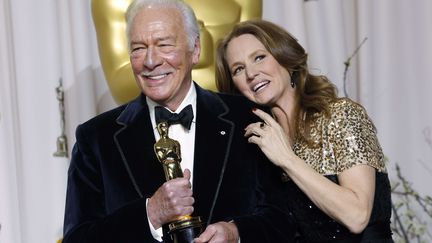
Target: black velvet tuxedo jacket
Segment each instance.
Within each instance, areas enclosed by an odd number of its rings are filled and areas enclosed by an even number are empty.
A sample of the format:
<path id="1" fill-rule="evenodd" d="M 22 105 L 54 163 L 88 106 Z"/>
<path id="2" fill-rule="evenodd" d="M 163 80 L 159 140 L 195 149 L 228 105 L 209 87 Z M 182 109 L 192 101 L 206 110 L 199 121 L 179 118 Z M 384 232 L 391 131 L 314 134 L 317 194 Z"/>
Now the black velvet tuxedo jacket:
<path id="1" fill-rule="evenodd" d="M 76 131 L 76 143 L 73 149 L 68 178 L 63 243 L 87 243 L 110 242 L 123 243 L 156 242 L 151 235 L 146 210 L 146 201 L 165 181 L 162 165 L 158 161 L 153 150 L 155 140 L 145 96 L 142 95 L 132 102 L 97 116 L 78 127 Z M 252 104 L 240 96 L 218 94 L 202 89 L 196 84 L 197 91 L 195 151 L 193 177 L 194 215 L 201 216 L 204 222 L 209 223 L 234 219 L 239 229 L 242 243 L 253 242 L 287 242 L 293 231 L 289 217 L 278 208 L 278 190 L 282 188 L 281 171 L 268 162 L 255 144 L 249 144 L 244 136 L 244 128 L 258 118 L 251 112 Z"/>

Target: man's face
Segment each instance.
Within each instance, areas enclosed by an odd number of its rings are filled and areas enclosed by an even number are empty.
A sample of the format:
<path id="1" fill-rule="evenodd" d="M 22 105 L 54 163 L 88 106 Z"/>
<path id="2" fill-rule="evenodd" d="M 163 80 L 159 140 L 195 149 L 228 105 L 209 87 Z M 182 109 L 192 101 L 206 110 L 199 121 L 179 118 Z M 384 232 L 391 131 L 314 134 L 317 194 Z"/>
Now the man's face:
<path id="1" fill-rule="evenodd" d="M 179 12 L 173 8 L 153 8 L 144 9 L 135 16 L 131 25 L 130 44 L 131 50 L 130 59 L 135 78 L 143 93 L 151 99 L 162 105 L 166 106 L 172 110 L 176 110 L 188 92 L 191 82 L 191 71 L 194 64 L 198 63 L 200 51 L 199 39 L 196 42 L 192 51 L 189 45 L 182 17 Z"/>

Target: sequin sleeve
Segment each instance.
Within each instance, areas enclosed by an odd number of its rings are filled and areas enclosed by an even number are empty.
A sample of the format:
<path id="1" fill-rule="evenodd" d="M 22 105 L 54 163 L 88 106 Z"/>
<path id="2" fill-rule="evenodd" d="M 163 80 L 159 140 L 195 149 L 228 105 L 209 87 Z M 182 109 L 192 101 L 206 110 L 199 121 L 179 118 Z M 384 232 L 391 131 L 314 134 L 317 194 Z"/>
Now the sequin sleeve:
<path id="1" fill-rule="evenodd" d="M 347 169 L 359 164 L 364 164 L 369 165 L 375 168 L 380 172 L 386 172 L 382 150 L 376 135 L 376 130 L 372 122 L 363 107 L 347 99 L 342 99 L 331 105 L 331 120 L 330 124 L 334 127 L 328 131 L 333 131 L 330 135 L 331 140 L 333 140 L 333 149 L 336 161 L 336 171 L 338 174 Z"/>

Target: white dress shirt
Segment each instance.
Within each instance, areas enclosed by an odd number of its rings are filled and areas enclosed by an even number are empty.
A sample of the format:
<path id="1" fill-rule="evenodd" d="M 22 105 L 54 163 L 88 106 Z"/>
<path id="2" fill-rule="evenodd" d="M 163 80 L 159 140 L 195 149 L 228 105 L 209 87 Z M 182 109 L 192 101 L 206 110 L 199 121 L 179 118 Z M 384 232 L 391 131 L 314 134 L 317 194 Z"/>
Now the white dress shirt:
<path id="1" fill-rule="evenodd" d="M 193 171 L 194 155 L 195 141 L 196 119 L 196 100 L 197 96 L 195 86 L 191 82 L 191 86 L 185 98 L 176 111 L 172 111 L 167 108 L 166 109 L 172 112 L 179 113 L 185 107 L 191 103 L 194 116 L 190 129 L 185 128 L 180 124 L 174 124 L 169 127 L 168 136 L 173 139 L 178 141 L 180 144 L 181 157 L 182 159 L 181 163 L 181 167 L 183 171 L 187 168 L 191 171 L 191 185 L 193 180 Z M 147 104 L 149 109 L 150 117 L 152 125 L 155 138 L 156 142 L 161 138 L 157 130 L 157 125 L 155 119 L 155 107 L 160 105 L 147 97 L 146 98 Z M 162 227 L 155 230 L 148 217 L 148 220 L 151 232 L 154 238 L 159 241 L 162 241 Z M 148 204 L 148 198 L 147 201 Z"/>

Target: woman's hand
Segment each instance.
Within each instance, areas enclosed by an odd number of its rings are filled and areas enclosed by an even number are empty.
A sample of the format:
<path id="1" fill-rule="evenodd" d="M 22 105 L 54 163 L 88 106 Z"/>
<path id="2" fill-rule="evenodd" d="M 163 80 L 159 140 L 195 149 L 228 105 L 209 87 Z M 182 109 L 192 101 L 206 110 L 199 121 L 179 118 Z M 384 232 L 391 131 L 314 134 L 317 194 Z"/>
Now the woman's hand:
<path id="1" fill-rule="evenodd" d="M 252 123 L 245 128 L 245 137 L 248 137 L 248 142 L 252 143 L 257 144 L 270 161 L 271 161 L 276 165 L 282 167 L 286 166 L 287 162 L 289 162 L 289 158 L 293 158 L 295 155 L 292 149 L 292 145 L 287 135 L 281 126 L 270 115 L 259 109 L 254 109 L 252 112 L 263 120 L 263 122 Z"/>

